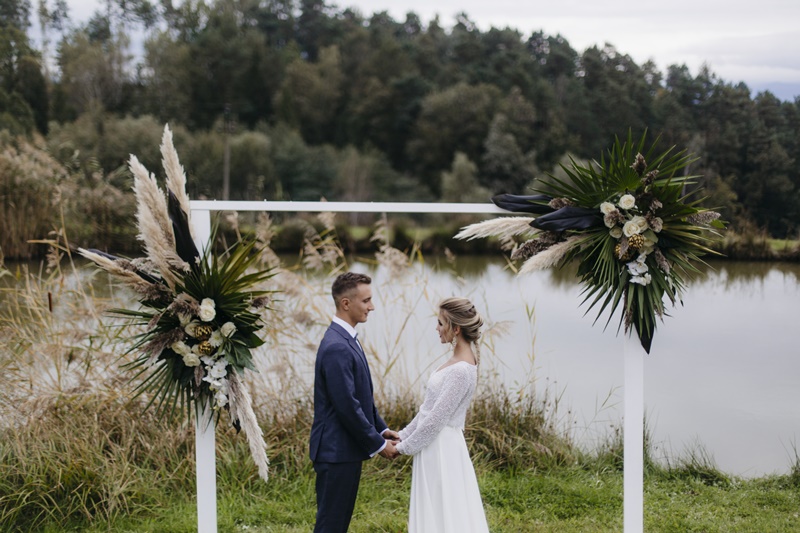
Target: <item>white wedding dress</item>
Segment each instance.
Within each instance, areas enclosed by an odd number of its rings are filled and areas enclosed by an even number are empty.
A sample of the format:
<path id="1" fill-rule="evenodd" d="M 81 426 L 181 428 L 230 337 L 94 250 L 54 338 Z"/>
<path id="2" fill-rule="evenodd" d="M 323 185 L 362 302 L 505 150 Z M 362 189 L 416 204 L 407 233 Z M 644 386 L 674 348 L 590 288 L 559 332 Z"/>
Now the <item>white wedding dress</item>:
<path id="1" fill-rule="evenodd" d="M 427 384 L 424 401 L 418 413 L 405 429 L 400 430 L 401 441 L 396 447 L 401 454 L 413 455 L 412 480 L 408 527 L 409 533 L 480 533 L 489 532 L 476 477 L 463 434 L 466 413 L 477 384 L 477 367 L 462 361 L 438 370 L 432 374 Z"/>

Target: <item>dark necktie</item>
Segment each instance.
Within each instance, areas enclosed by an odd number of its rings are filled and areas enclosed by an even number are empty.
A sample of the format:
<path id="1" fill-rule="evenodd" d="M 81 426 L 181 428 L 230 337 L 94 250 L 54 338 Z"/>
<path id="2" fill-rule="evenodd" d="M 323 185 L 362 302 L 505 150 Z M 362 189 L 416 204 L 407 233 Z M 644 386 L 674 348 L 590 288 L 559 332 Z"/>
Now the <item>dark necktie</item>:
<path id="1" fill-rule="evenodd" d="M 354 340 L 355 340 L 358 347 L 362 355 L 365 357 L 365 353 L 358 339 L 358 334 L 356 333 L 355 337 L 354 335 Z"/>

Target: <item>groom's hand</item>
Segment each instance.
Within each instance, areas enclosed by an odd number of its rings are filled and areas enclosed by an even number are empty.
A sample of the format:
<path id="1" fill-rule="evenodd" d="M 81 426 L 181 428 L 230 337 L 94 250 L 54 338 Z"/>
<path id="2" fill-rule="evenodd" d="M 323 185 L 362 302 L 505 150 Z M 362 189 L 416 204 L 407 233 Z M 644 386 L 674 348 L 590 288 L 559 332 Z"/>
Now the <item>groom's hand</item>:
<path id="1" fill-rule="evenodd" d="M 390 439 L 397 442 L 401 441 L 401 439 L 399 433 L 395 431 L 388 429 L 386 429 L 382 434 L 387 440 Z"/>
<path id="2" fill-rule="evenodd" d="M 399 454 L 396 449 L 393 440 L 386 440 L 386 445 L 382 451 L 378 453 L 385 458 L 392 460 L 396 458 Z"/>

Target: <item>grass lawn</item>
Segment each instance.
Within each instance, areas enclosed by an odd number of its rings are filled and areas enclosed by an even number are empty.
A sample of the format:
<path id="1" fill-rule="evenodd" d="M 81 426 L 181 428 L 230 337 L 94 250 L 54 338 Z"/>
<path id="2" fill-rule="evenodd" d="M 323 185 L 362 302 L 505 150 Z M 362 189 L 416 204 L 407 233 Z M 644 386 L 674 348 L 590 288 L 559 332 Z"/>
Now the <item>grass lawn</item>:
<path id="1" fill-rule="evenodd" d="M 620 532 L 623 524 L 622 473 L 616 470 L 594 471 L 585 467 L 564 467 L 549 472 L 494 470 L 478 467 L 478 474 L 491 532 Z M 754 532 L 775 533 L 800 531 L 800 485 L 790 476 L 774 477 L 709 484 L 700 479 L 659 472 L 648 474 L 645 483 L 645 530 L 649 532 Z M 308 467 L 299 475 L 284 477 L 277 473 L 267 484 L 255 479 L 240 483 L 225 481 L 218 485 L 218 523 L 220 532 L 309 532 L 313 527 L 315 509 L 313 471 Z M 410 460 L 403 459 L 391 464 L 378 460 L 367 462 L 350 532 L 404 532 L 410 485 Z M 187 486 L 186 492 L 165 495 L 162 504 L 145 509 L 132 509 L 113 523 L 80 522 L 68 525 L 68 531 L 163 532 L 195 532 L 196 511 L 193 495 Z M 48 532 L 65 531 L 63 526 L 44 529 Z"/>

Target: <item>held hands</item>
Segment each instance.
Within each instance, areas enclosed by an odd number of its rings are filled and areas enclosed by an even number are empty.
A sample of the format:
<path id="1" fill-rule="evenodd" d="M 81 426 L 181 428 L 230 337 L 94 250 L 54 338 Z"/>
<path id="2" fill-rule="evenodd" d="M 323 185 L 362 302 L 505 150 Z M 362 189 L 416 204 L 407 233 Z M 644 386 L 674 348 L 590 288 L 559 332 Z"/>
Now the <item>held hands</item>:
<path id="1" fill-rule="evenodd" d="M 393 439 L 386 439 L 386 445 L 382 451 L 378 453 L 386 459 L 393 460 L 400 455 L 395 446 L 399 441 L 399 437 L 397 440 Z M 383 434 L 387 435 L 390 433 L 394 433 L 396 436 L 396 433 L 387 431 Z"/>

